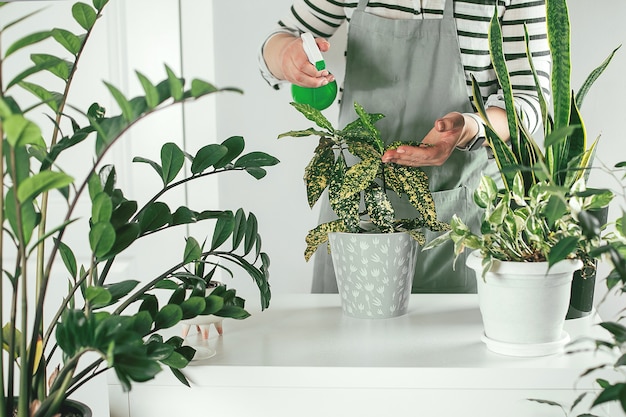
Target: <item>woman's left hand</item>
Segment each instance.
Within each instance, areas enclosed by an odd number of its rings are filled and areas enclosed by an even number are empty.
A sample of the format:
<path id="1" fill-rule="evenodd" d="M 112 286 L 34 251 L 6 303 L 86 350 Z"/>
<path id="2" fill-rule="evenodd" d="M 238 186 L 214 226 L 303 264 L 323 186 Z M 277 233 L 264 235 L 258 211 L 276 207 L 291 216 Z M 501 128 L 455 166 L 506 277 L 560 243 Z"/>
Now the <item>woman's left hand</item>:
<path id="1" fill-rule="evenodd" d="M 410 166 L 440 166 L 444 164 L 455 149 L 456 146 L 459 146 L 468 141 L 475 136 L 479 128 L 473 121 L 469 121 L 460 113 L 456 112 L 452 112 L 435 121 L 433 129 L 428 133 L 419 146 L 402 145 L 395 149 L 386 151 L 382 157 L 383 163 L 395 163 Z"/>

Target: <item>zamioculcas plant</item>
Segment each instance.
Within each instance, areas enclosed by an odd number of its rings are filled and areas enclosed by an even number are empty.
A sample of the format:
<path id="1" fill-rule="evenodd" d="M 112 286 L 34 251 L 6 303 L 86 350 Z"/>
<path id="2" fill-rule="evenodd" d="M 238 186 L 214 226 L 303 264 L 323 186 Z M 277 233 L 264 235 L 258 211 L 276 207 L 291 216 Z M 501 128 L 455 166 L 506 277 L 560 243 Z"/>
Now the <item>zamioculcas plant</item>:
<path id="1" fill-rule="evenodd" d="M 328 234 L 332 232 L 372 232 L 389 233 L 405 231 L 421 244 L 426 243 L 422 228 L 434 231 L 442 231 L 448 228 L 447 224 L 438 220 L 433 199 L 428 184 L 428 178 L 421 168 L 383 163 L 381 158 L 385 151 L 408 143 L 394 142 L 386 147 L 375 124 L 384 115 L 367 113 L 357 102 L 354 106 L 358 118 L 343 129 L 335 129 L 319 110 L 305 104 L 290 103 L 309 120 L 315 123 L 317 128 L 282 133 L 278 138 L 318 136 L 319 142 L 313 157 L 306 168 L 304 177 L 310 208 L 316 204 L 324 190 L 328 190 L 330 205 L 339 219 L 319 225 L 308 233 L 306 240 L 305 260 L 309 260 L 318 247 L 328 241 Z M 417 218 L 397 219 L 387 192 L 405 195 L 418 212 Z M 362 220 L 370 222 L 372 227 L 363 228 Z M 354 158 L 358 158 L 357 162 L 350 165 Z"/>
<path id="2" fill-rule="evenodd" d="M 250 276 L 259 287 L 262 309 L 269 306 L 268 256 L 262 251 L 256 216 L 241 209 L 227 210 L 187 207 L 184 202 L 176 209 L 163 202 L 163 196 L 176 187 L 220 173 L 247 172 L 257 179 L 264 177 L 265 168 L 279 161 L 263 152 L 244 153 L 244 138 L 235 136 L 217 144 L 208 144 L 191 153 L 170 142 L 163 145 L 159 162 L 137 156 L 134 162 L 150 164 L 163 183 L 145 202 L 129 198 L 116 184 L 118 173 L 113 165 L 103 163 L 107 155 L 132 127 L 159 111 L 224 90 L 196 78 L 187 83 L 166 66 L 166 79 L 156 84 L 137 72 L 144 93 L 129 100 L 116 86 L 106 84 L 121 113 L 110 117 L 98 103 L 84 112 L 68 104 L 68 96 L 86 44 L 108 0 L 93 0 L 93 6 L 79 2 L 72 6 L 72 15 L 81 28 L 79 34 L 60 28 L 39 31 L 14 41 L 0 57 L 0 164 L 2 192 L 0 196 L 0 260 L 2 305 L 0 343 L 4 351 L 0 358 L 0 417 L 54 417 L 69 394 L 102 372 L 113 368 L 124 389 L 153 377 L 166 366 L 184 383 L 188 383 L 182 371 L 194 356 L 194 350 L 179 337 L 165 338 L 160 332 L 194 316 L 211 314 L 241 319 L 249 316 L 234 290 L 219 289 L 205 296 L 206 276 L 217 268 L 229 274 Z M 177 226 L 182 233 L 162 250 L 180 253 L 179 261 L 154 276 L 120 277 L 112 265 L 134 242 Z M 21 3 L 0 3 L 3 18 L 11 7 L 16 20 L 1 23 L 0 36 L 26 24 L 30 16 L 20 12 Z M 200 240 L 186 234 L 184 226 L 202 221 L 214 222 L 214 227 Z M 30 64 L 13 75 L 5 71 L 7 60 L 29 51 Z M 63 165 L 78 159 L 92 161 L 87 170 L 75 177 L 68 174 Z M 77 255 L 68 236 L 81 236 L 90 252 L 83 264 Z M 48 297 L 51 288 L 68 290 L 58 303 Z M 78 205 L 89 204 L 89 219 L 78 219 Z M 33 113 L 46 113 L 47 123 L 35 124 Z M 46 84 L 33 80 L 32 74 L 49 73 Z M 50 209 L 50 198 L 59 201 L 64 213 Z M 176 284 L 184 281 L 193 286 L 191 292 Z M 33 93 L 29 102 L 24 91 Z M 200 263 L 207 268 L 192 268 Z"/>

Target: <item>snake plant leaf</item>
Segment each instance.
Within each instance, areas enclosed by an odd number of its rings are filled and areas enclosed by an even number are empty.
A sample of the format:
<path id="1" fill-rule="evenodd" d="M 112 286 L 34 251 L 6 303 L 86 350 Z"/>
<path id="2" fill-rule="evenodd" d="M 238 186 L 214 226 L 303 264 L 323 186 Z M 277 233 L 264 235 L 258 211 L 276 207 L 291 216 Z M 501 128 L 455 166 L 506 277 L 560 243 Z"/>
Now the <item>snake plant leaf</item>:
<path id="1" fill-rule="evenodd" d="M 318 126 L 323 129 L 324 129 L 332 135 L 335 131 L 332 125 L 328 119 L 318 110 L 311 106 L 307 104 L 303 104 L 293 102 L 289 103 L 297 110 L 302 114 L 309 120 L 313 122 Z"/>
<path id="2" fill-rule="evenodd" d="M 54 28 L 51 32 L 52 37 L 62 46 L 70 53 L 75 56 L 79 53 L 85 39 L 85 35 L 78 36 L 71 32 L 67 30 L 59 28 Z"/>
<path id="3" fill-rule="evenodd" d="M 550 115 L 549 113 L 547 100 L 545 98 L 543 89 L 533 61 L 532 56 L 530 49 L 530 37 L 528 32 L 528 28 L 526 24 L 524 24 L 524 36 L 526 48 L 526 56 L 528 60 L 533 77 L 535 85 L 535 90 L 539 104 L 541 113 L 542 126 L 544 126 L 544 137 L 548 136 L 549 130 L 549 122 L 548 122 Z"/>
<path id="4" fill-rule="evenodd" d="M 232 136 L 222 142 L 221 145 L 227 148 L 227 152 L 220 160 L 213 164 L 215 169 L 219 169 L 224 167 L 229 164 L 237 157 L 242 153 L 245 147 L 245 139 L 241 136 Z"/>
<path id="5" fill-rule="evenodd" d="M 138 221 L 141 233 L 151 232 L 171 223 L 172 219 L 171 211 L 166 203 L 160 202 L 149 203 L 140 213 L 138 217 Z"/>
<path id="6" fill-rule="evenodd" d="M 586 127 L 579 110 L 573 97 L 572 96 L 570 119 L 570 126 L 575 127 L 574 131 L 569 134 L 567 140 L 562 146 L 563 154 L 561 158 L 562 162 L 560 168 L 565 168 L 563 171 L 559 170 L 560 181 L 557 183 L 567 187 L 572 186 L 576 181 L 584 176 L 587 165 L 594 162 L 590 160 L 586 161 L 584 160 L 587 149 L 587 140 Z"/>
<path id="7" fill-rule="evenodd" d="M 308 262 L 319 246 L 327 242 L 328 242 L 328 234 L 334 232 L 346 232 L 348 231 L 343 221 L 339 219 L 337 220 L 321 224 L 309 231 L 305 239 L 307 246 L 304 255 L 306 261 Z"/>
<path id="8" fill-rule="evenodd" d="M 548 259 L 549 267 L 554 265 L 558 262 L 565 259 L 569 256 L 575 252 L 578 246 L 578 237 L 574 236 L 566 236 L 559 240 L 550 250 L 548 254 Z"/>
<path id="9" fill-rule="evenodd" d="M 596 68 L 592 71 L 584 82 L 582 86 L 579 90 L 575 97 L 575 102 L 577 107 L 581 108 L 587 93 L 591 87 L 608 66 L 615 54 L 621 47 L 621 45 L 612 51 L 602 64 Z"/>
<path id="10" fill-rule="evenodd" d="M 387 195 L 382 188 L 377 184 L 373 183 L 365 190 L 364 199 L 366 209 L 373 224 L 377 226 L 382 233 L 392 233 L 394 229 L 395 211 Z"/>
<path id="11" fill-rule="evenodd" d="M 546 17 L 548 33 L 548 40 L 552 57 L 552 73 L 551 77 L 554 126 L 557 129 L 568 124 L 570 119 L 570 112 L 571 92 L 570 81 L 571 73 L 570 50 L 570 24 L 566 0 L 551 0 L 546 2 Z"/>
<path id="12" fill-rule="evenodd" d="M 28 35 L 19 39 L 11 44 L 7 49 L 4 57 L 5 59 L 11 55 L 15 52 L 26 47 L 40 42 L 52 36 L 52 31 L 40 31 Z"/>
<path id="13" fill-rule="evenodd" d="M 346 199 L 366 189 L 369 184 L 373 181 L 377 174 L 382 162 L 379 158 L 371 158 L 358 162 L 349 168 L 345 173 L 339 194 L 339 199 Z"/>
<path id="14" fill-rule="evenodd" d="M 210 167 L 219 162 L 228 154 L 229 150 L 227 147 L 219 144 L 209 144 L 199 149 L 194 158 L 191 167 L 191 171 L 193 174 L 197 174 L 201 173 Z M 183 158 L 182 158 L 180 167 L 182 167 Z M 182 150 L 181 155 L 182 157 Z"/>
<path id="15" fill-rule="evenodd" d="M 485 128 L 486 135 L 494 155 L 494 158 L 504 181 L 505 187 L 509 192 L 513 186 L 513 181 L 516 174 L 519 169 L 519 165 L 514 153 L 512 151 L 502 139 L 492 130 L 490 126 L 486 125 Z"/>
<path id="16" fill-rule="evenodd" d="M 343 157 L 341 153 L 335 163 L 335 155 L 332 148 L 332 142 L 323 138 L 322 137 L 313 157 L 305 168 L 304 173 L 304 178 L 307 194 L 307 199 L 308 203 L 311 208 L 316 204 L 323 192 L 329 185 L 331 176 L 333 175 L 333 171 L 337 169 L 336 164 L 340 164 Z M 345 167 L 345 159 L 343 163 Z"/>
<path id="17" fill-rule="evenodd" d="M 72 10 L 72 14 L 77 23 L 84 29 L 88 31 L 92 28 L 95 23 L 97 16 L 96 11 L 90 6 L 82 2 L 78 2 L 73 5 Z"/>
<path id="18" fill-rule="evenodd" d="M 510 135 L 510 141 L 515 152 L 520 148 L 518 133 L 517 117 L 514 104 L 512 88 L 503 49 L 503 39 L 502 30 L 500 26 L 498 14 L 498 9 L 494 7 L 494 13 L 491 19 L 488 38 L 490 55 L 498 81 L 501 87 L 505 105 Z"/>
<path id="19" fill-rule="evenodd" d="M 108 253 L 115 243 L 116 233 L 111 224 L 107 222 L 100 222 L 92 225 L 89 234 L 89 239 L 90 247 L 95 257 L 99 258 L 104 256 Z"/>

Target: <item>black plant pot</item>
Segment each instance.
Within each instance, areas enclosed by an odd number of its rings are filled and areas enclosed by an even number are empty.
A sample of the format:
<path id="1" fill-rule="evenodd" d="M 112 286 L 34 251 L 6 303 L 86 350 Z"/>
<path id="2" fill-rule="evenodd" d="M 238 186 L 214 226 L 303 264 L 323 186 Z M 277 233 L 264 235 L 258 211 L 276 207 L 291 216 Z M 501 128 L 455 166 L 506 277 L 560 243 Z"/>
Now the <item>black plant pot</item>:
<path id="1" fill-rule="evenodd" d="M 61 407 L 61 417 L 92 417 L 92 410 L 85 404 L 81 402 L 73 400 L 66 399 L 63 403 Z"/>
<path id="2" fill-rule="evenodd" d="M 572 282 L 570 304 L 566 317 L 566 319 L 574 319 L 588 316 L 593 311 L 593 306 L 596 278 L 597 262 L 594 260 L 594 265 L 593 272 L 589 273 L 583 274 L 583 270 L 579 270 L 574 273 Z M 590 212 L 602 225 L 606 223 L 608 215 L 608 206 L 604 208 Z"/>

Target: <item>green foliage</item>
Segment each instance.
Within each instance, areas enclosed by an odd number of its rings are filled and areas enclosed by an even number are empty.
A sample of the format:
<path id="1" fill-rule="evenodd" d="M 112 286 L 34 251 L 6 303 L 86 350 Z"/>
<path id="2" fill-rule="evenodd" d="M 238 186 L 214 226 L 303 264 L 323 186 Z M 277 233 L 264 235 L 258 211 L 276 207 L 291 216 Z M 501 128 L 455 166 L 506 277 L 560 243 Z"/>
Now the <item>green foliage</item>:
<path id="1" fill-rule="evenodd" d="M 484 121 L 487 138 L 502 178 L 505 189 L 499 190 L 485 177 L 473 197 L 477 205 L 485 210 L 479 235 L 470 231 L 460 218 L 452 220 L 452 230 L 429 245 L 433 247 L 451 238 L 454 242 L 457 255 L 466 248 L 480 250 L 485 260 L 484 265 L 490 266 L 494 259 L 506 261 L 547 261 L 552 265 L 565 258 L 581 257 L 593 265 L 588 255 L 593 246 L 599 244 L 598 238 L 590 238 L 583 223 L 591 216 L 586 212 L 608 205 L 614 195 L 608 190 L 586 190 L 586 178 L 591 168 L 597 140 L 588 148 L 586 129 L 579 110 L 585 94 L 609 63 L 615 51 L 587 79 L 579 95 L 574 99 L 570 85 L 570 28 L 566 0 L 546 0 L 548 37 L 552 60 L 552 109 L 549 108 L 529 51 L 529 37 L 527 31 L 525 36 L 527 56 L 535 82 L 535 87 L 542 113 L 544 145 L 543 151 L 525 127 L 523 121 L 514 104 L 513 90 L 502 47 L 503 43 L 501 26 L 495 10 L 490 26 L 489 45 L 492 61 L 502 92 L 507 113 L 509 139 L 508 143 L 495 132 L 487 117 L 477 81 L 473 79 L 474 102 Z"/>
<path id="2" fill-rule="evenodd" d="M 278 138 L 319 136 L 319 143 L 310 162 L 305 169 L 304 177 L 309 206 L 314 207 L 324 191 L 328 190 L 330 204 L 338 219 L 318 226 L 309 232 L 306 237 L 305 260 L 309 260 L 319 246 L 328 241 L 328 232 L 348 232 L 357 233 L 366 231 L 361 227 L 361 219 L 371 222 L 377 232 L 388 233 L 400 231 L 407 232 L 422 245 L 425 239 L 421 229 L 426 228 L 435 231 L 447 230 L 448 225 L 437 220 L 434 202 L 428 186 L 428 177 L 419 167 L 407 167 L 394 164 L 384 164 L 381 158 L 386 150 L 397 148 L 401 143 L 397 142 L 386 147 L 375 124 L 384 115 L 367 113 L 357 102 L 354 106 L 358 118 L 341 130 L 335 129 L 319 110 L 305 104 L 291 103 L 296 109 L 319 128 L 285 132 Z M 396 219 L 394 209 L 387 194 L 388 190 L 407 197 L 420 214 L 417 219 Z M 354 155 L 359 161 L 349 167 L 346 161 Z M 364 204 L 364 212 L 359 208 Z"/>
<path id="3" fill-rule="evenodd" d="M 108 0 L 93 0 L 91 5 L 79 2 L 72 6 L 72 16 L 82 31 L 77 34 L 61 28 L 33 33 L 13 42 L 0 59 L 0 73 L 6 58 L 28 52 L 32 63 L 0 86 L 0 165 L 2 176 L 0 267 L 5 283 L 1 288 L 4 312 L 20 313 L 20 320 L 0 316 L 3 325 L 0 341 L 6 354 L 2 356 L 0 416 L 20 416 L 45 417 L 55 415 L 61 402 L 81 385 L 105 370 L 113 369 L 125 390 L 135 383 L 149 380 L 166 367 L 183 383 L 189 385 L 182 371 L 196 353 L 178 336 L 165 340 L 159 331 L 173 327 L 181 320 L 209 314 L 238 319 L 249 317 L 244 301 L 224 285 L 215 287 L 212 279 L 218 270 L 231 277 L 249 276 L 258 287 L 263 310 L 269 306 L 271 294 L 268 278 L 269 256 L 262 250 L 257 217 L 242 210 L 193 209 L 184 205 L 172 209 L 162 198 L 172 189 L 213 175 L 243 171 L 258 179 L 266 175 L 265 169 L 280 162 L 275 157 L 259 151 L 245 153 L 245 138 L 235 135 L 218 144 L 208 144 L 192 154 L 173 143 L 162 144 L 159 161 L 135 156 L 136 168 L 150 167 L 161 183 L 146 202 L 130 199 L 117 185 L 118 173 L 114 165 L 103 164 L 109 150 L 135 125 L 158 111 L 221 91 L 240 92 L 233 88 L 220 89 L 205 81 L 194 79 L 189 83 L 166 66 L 164 80 L 155 84 L 138 71 L 136 75 L 144 94 L 130 99 L 111 83 L 104 83 L 121 112 L 110 117 L 96 102 L 84 112 L 67 104 L 67 97 L 87 40 Z M 142 278 L 142 282 L 115 276 L 113 266 L 118 256 L 140 239 L 148 239 L 157 232 L 203 221 L 214 225 L 201 240 L 182 235 L 166 249 L 175 251 L 178 244 L 179 261 L 156 276 Z M 77 179 L 67 174 L 59 161 L 61 156 L 92 160 L 94 164 Z M 82 265 L 65 235 L 82 233 L 89 246 L 90 258 Z M 67 208 L 61 219 L 48 219 L 48 196 L 53 192 L 62 196 Z M 67 294 L 55 309 L 43 313 L 48 287 L 67 287 Z M 72 60 L 51 55 L 48 49 L 32 52 L 43 41 L 56 43 Z M 32 83 L 31 76 L 45 70 L 54 76 L 50 86 Z M 87 223 L 75 222 L 78 203 L 91 205 Z M 16 26 L 28 24 L 29 14 L 1 26 L 0 37 Z M 36 103 L 27 107 L 15 99 L 18 88 L 31 94 Z M 29 114 L 46 110 L 50 125 L 37 125 Z M 62 351 L 62 361 L 50 376 L 46 366 L 55 366 L 54 351 Z M 52 276 L 53 265 L 56 272 L 64 271 L 66 282 Z M 35 293 L 25 292 L 26 282 L 37 284 Z M 156 294 L 170 293 L 166 303 Z M 1 5 L 19 10 L 19 3 Z M 60 85 L 61 94 L 50 87 Z"/>

